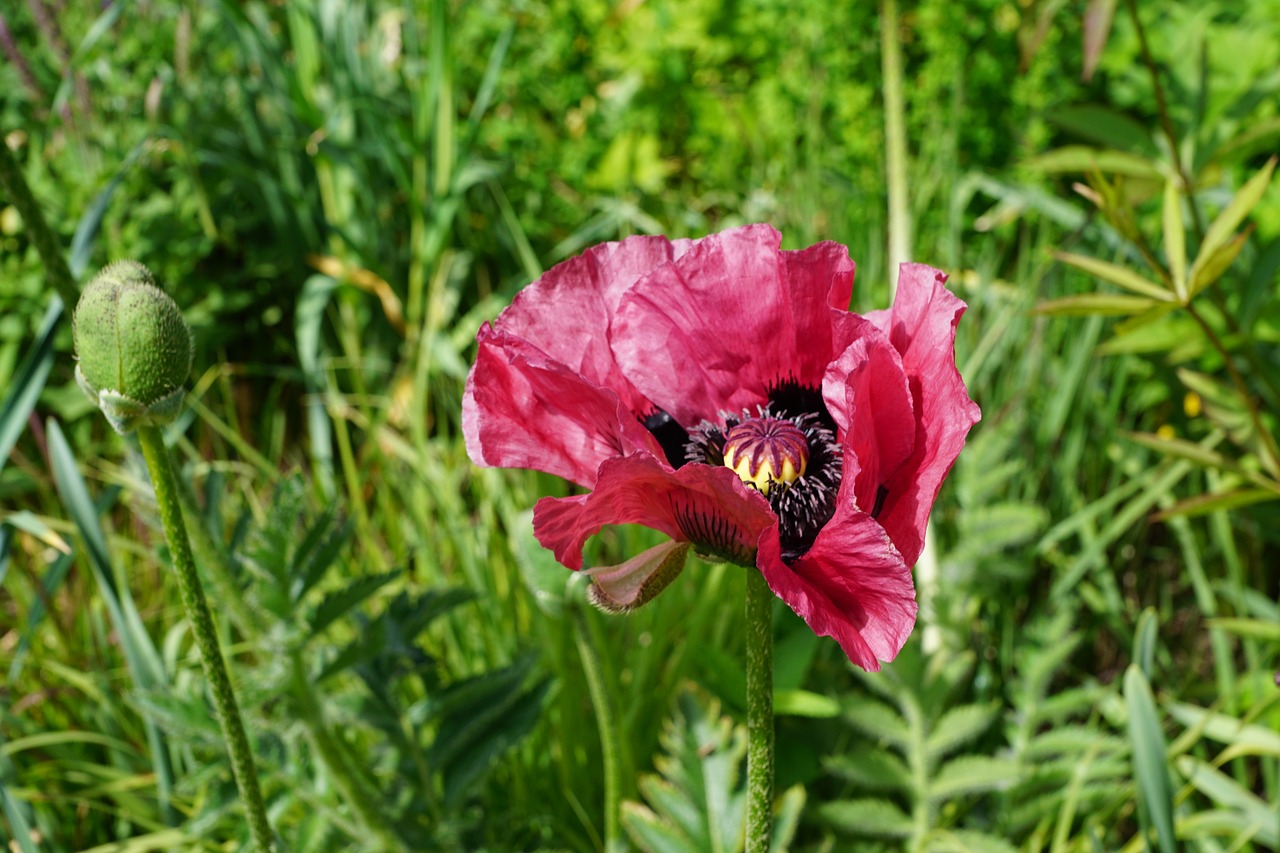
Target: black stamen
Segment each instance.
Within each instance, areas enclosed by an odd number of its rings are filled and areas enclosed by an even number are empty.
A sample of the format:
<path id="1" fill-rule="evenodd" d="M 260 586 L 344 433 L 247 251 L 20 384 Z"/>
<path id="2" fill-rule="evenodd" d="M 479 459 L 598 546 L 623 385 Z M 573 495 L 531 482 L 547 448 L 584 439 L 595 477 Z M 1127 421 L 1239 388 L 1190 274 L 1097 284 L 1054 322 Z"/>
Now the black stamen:
<path id="1" fill-rule="evenodd" d="M 685 447 L 689 440 L 689 433 L 666 412 L 656 408 L 653 413 L 639 418 L 642 425 L 655 437 L 672 467 L 678 468 L 687 461 Z"/>
<path id="2" fill-rule="evenodd" d="M 809 414 L 817 415 L 822 425 L 833 433 L 836 431 L 836 425 L 825 404 L 820 386 L 816 387 L 807 386 L 792 378 L 778 381 L 767 393 L 769 403 L 768 407 L 777 417 L 794 418 Z"/>

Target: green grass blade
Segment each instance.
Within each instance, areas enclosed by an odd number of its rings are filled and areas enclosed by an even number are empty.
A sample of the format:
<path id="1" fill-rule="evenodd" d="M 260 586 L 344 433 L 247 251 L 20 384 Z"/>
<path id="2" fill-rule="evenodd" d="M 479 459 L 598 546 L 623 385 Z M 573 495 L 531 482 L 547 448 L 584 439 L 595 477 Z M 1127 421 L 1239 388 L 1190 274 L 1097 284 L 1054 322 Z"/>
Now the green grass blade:
<path id="1" fill-rule="evenodd" d="M 1177 847 L 1173 823 L 1172 788 L 1168 773 L 1165 742 L 1151 689 L 1141 669 L 1135 664 L 1130 664 L 1124 679 L 1124 696 L 1128 707 L 1130 736 L 1133 753 L 1132 758 L 1144 831 L 1155 830 L 1160 853 L 1176 853 Z"/>
<path id="2" fill-rule="evenodd" d="M 53 344 L 64 310 L 62 300 L 56 295 L 51 302 L 40 327 L 33 347 L 24 358 L 14 377 L 12 385 L 0 407 L 0 471 L 3 471 L 6 461 L 21 434 L 47 380 L 55 356 Z"/>

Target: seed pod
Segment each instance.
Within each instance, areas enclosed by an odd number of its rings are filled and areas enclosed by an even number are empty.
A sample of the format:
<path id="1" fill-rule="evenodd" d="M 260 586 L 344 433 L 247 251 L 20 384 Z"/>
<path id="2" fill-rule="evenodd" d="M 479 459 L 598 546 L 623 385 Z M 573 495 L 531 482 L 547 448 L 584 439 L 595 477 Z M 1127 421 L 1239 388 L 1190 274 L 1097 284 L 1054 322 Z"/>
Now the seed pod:
<path id="1" fill-rule="evenodd" d="M 157 286 L 151 272 L 135 261 L 117 261 L 103 268 L 82 292 L 73 318 L 73 335 L 77 357 L 76 378 L 79 385 L 99 407 L 115 429 L 123 434 L 141 425 L 161 425 L 171 422 L 181 411 L 193 355 L 192 335 L 175 302 Z"/>

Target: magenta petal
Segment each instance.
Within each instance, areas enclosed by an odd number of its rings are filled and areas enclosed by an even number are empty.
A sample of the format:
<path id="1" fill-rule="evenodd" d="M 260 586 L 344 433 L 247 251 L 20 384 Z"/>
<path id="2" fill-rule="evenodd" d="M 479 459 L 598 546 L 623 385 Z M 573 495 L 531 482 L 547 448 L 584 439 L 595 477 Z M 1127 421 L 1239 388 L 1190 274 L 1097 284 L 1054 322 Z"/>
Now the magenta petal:
<path id="1" fill-rule="evenodd" d="M 854 269 L 844 247 L 829 242 L 796 252 L 780 252 L 781 235 L 768 225 L 753 225 L 731 230 L 699 240 L 681 257 L 641 278 L 620 302 L 612 332 L 612 348 L 616 359 L 637 389 L 682 424 L 695 425 L 724 411 L 737 411 L 763 403 L 767 389 L 786 378 L 810 385 L 820 384 L 826 363 L 833 357 L 831 307 L 847 309 Z"/>
<path id="2" fill-rule="evenodd" d="M 531 341 L 551 358 L 592 383 L 612 389 L 633 411 L 644 414 L 650 403 L 638 394 L 616 364 L 609 343 L 609 330 L 621 299 L 638 279 L 660 266 L 680 257 L 694 244 L 691 240 L 669 240 L 664 237 L 639 236 L 598 245 L 556 266 L 519 293 L 494 324 L 504 333 Z"/>
<path id="3" fill-rule="evenodd" d="M 641 450 L 662 455 L 655 441 L 613 391 L 593 385 L 527 342 L 485 326 L 478 335 L 479 351 L 467 380 L 462 407 L 463 432 L 470 457 L 477 465 L 534 469 L 557 475 L 586 487 L 594 485 L 598 466 L 607 459 Z"/>
<path id="4" fill-rule="evenodd" d="M 565 566 L 577 570 L 583 565 L 582 549 L 587 539 L 607 525 L 640 524 L 659 531 L 677 540 L 694 543 L 700 551 L 745 564 L 752 562 L 760 532 L 777 521 L 765 500 L 726 468 L 691 463 L 674 472 L 652 457 L 642 454 L 605 461 L 600 467 L 593 492 L 566 498 L 543 498 L 536 503 L 533 520 L 535 536 Z"/>
<path id="5" fill-rule="evenodd" d="M 609 612 L 628 612 L 648 602 L 674 580 L 683 569 L 690 546 L 688 542 L 671 540 L 648 549 L 618 565 L 595 568 L 582 572 L 593 580 L 588 596 L 594 606 Z"/>
<path id="6" fill-rule="evenodd" d="M 887 496 L 877 520 L 886 530 L 909 566 L 914 564 L 922 549 L 927 518 L 945 477 L 963 446 L 969 430 L 981 417 L 980 408 L 970 399 L 956 366 L 954 348 L 955 328 L 967 305 L 945 288 L 945 273 L 922 264 L 904 264 L 900 268 L 896 298 L 890 309 L 870 313 L 865 317 L 883 331 L 900 354 L 917 416 L 915 446 L 911 456 L 886 480 Z"/>
<path id="7" fill-rule="evenodd" d="M 916 619 L 917 607 L 910 569 L 883 529 L 867 514 L 846 506 L 839 509 L 806 554 L 789 565 L 782 561 L 777 533 L 770 531 L 761 538 L 757 562 L 772 590 L 820 636 L 833 637 L 853 663 L 869 671 L 880 670 L 879 661 L 893 661 L 910 634 Z"/>
<path id="8" fill-rule="evenodd" d="M 875 505 L 880 485 L 911 456 L 916 440 L 916 427 L 912 401 L 901 357 L 877 327 L 859 318 L 860 334 L 828 367 L 823 384 L 823 394 L 829 410 L 841 431 L 846 461 L 857 460 L 857 472 L 852 492 L 859 508 L 870 512 Z"/>

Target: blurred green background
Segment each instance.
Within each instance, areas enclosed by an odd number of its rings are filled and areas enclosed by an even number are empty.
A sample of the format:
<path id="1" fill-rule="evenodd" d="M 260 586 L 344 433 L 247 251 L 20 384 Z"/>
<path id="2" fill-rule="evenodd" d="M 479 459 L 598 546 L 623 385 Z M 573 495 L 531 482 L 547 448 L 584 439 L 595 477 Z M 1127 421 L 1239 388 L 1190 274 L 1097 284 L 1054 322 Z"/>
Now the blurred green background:
<path id="1" fill-rule="evenodd" d="M 1280 511 L 1280 465 L 1274 440 L 1280 403 L 1280 189 L 1269 182 L 1280 135 L 1280 3 L 1066 0 L 471 2 L 30 2 L 5 7 L 0 35 L 0 132 L 82 282 L 109 259 L 138 258 L 164 281 L 196 331 L 192 408 L 170 433 L 218 574 L 222 628 L 283 849 L 734 851 L 741 771 L 740 573 L 700 563 L 645 609 L 623 619 L 583 609 L 581 586 L 532 540 L 530 507 L 566 486 L 544 475 L 473 468 L 460 438 L 459 403 L 477 328 L 545 269 L 597 242 L 644 232 L 693 237 L 745 222 L 772 222 L 790 249 L 832 238 L 858 263 L 854 311 L 888 303 L 891 235 L 916 259 L 945 269 L 968 308 L 956 340 L 960 369 L 984 413 L 938 502 L 917 632 L 896 663 L 868 677 L 779 604 L 776 625 L 781 850 L 1259 851 L 1280 848 Z M 23 215 L 0 193 L 0 835 L 15 851 L 232 850 L 247 842 L 136 451 L 98 418 L 74 383 L 70 337 Z M 653 541 L 645 530 L 617 529 L 597 537 L 594 563 L 615 562 Z M 609 740 L 626 804 L 610 819 L 601 743 Z M 906 217 L 889 227 L 890 194 Z"/>

